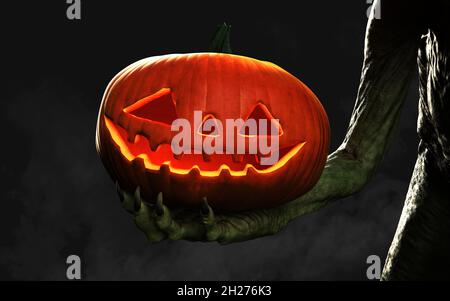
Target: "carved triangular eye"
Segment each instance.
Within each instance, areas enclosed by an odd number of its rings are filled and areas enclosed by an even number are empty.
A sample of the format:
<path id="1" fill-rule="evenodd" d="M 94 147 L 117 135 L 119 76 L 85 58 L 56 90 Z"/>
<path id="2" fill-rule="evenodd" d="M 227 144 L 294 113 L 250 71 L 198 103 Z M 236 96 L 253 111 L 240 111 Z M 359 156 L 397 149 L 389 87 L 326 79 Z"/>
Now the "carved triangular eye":
<path id="1" fill-rule="evenodd" d="M 174 120 L 177 119 L 176 107 L 172 96 L 171 90 L 167 88 L 164 88 L 153 94 L 139 100 L 133 104 L 125 108 L 124 112 L 132 115 L 138 118 L 144 119 L 151 122 L 161 123 L 165 125 L 171 125 Z"/>
<path id="2" fill-rule="evenodd" d="M 253 124 L 248 121 L 250 120 L 254 120 L 256 125 L 258 136 L 273 136 L 272 132 L 276 132 L 280 137 L 283 133 L 281 125 L 278 120 L 274 118 L 266 106 L 262 103 L 258 103 L 253 109 L 248 116 L 245 121 L 247 125 Z M 246 136 L 255 136 L 255 131 L 251 132 L 249 126 L 245 126 L 240 129 L 239 134 Z M 266 125 L 264 129 L 260 127 L 261 124 Z M 262 123 L 259 121 L 263 121 Z"/>
<path id="3" fill-rule="evenodd" d="M 209 114 L 204 117 L 202 122 L 200 126 L 197 131 L 197 133 L 203 136 L 207 136 L 216 137 L 220 136 L 220 131 L 222 130 L 219 125 L 216 118 L 211 114 Z"/>

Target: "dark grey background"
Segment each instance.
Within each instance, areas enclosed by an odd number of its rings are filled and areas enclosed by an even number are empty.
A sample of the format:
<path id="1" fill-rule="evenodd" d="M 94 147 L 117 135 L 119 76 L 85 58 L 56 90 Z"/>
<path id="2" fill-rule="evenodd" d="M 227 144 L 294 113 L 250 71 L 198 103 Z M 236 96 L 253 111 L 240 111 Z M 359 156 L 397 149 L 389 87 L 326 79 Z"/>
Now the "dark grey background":
<path id="1" fill-rule="evenodd" d="M 96 153 L 94 142 L 96 118 L 103 91 L 111 78 L 125 66 L 144 57 L 166 53 L 206 51 L 217 24 L 226 21 L 232 25 L 232 47 L 235 53 L 272 61 L 297 76 L 314 90 L 327 110 L 332 128 L 332 150 L 338 146 L 345 133 L 356 95 L 362 63 L 367 4 L 365 0 L 343 1 L 299 1 L 249 2 L 217 1 L 188 3 L 141 1 L 83 1 L 82 21 L 70 21 L 65 18 L 66 1 L 60 0 L 49 3 L 23 2 L 10 6 L 2 5 L 2 91 L 0 117 L 2 140 L 0 151 L 0 197 L 2 204 L 0 216 L 0 279 L 65 279 L 66 257 L 73 253 L 82 257 L 83 279 L 162 280 L 262 280 L 365 279 L 367 255 L 376 254 L 384 260 L 396 227 L 416 155 L 417 83 L 413 85 L 390 148 L 376 176 L 361 193 L 336 202 L 316 213 L 299 218 L 278 235 L 223 247 L 214 243 L 166 242 L 150 245 L 134 225 L 132 219 L 121 207 L 112 182 L 106 173 Z"/>

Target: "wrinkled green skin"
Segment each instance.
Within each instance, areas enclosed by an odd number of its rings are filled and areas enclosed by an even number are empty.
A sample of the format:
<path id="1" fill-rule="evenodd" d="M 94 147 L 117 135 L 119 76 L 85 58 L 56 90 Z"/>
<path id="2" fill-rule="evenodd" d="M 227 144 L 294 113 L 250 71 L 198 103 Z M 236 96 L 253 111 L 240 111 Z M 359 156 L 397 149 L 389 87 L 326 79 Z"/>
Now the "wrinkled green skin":
<path id="1" fill-rule="evenodd" d="M 410 81 L 417 68 L 417 56 L 424 28 L 416 19 L 416 15 L 403 14 L 403 9 L 398 10 L 406 19 L 393 18 L 397 21 L 369 19 L 366 35 L 365 54 L 358 94 L 347 133 L 340 147 L 329 155 L 321 177 L 313 189 L 304 195 L 281 206 L 272 209 L 251 211 L 234 214 L 215 214 L 205 199 L 203 205 L 197 211 L 169 209 L 164 204 L 163 196 L 159 194 L 156 200 L 142 200 L 138 188 L 133 194 L 118 189 L 124 208 L 134 215 L 135 223 L 146 235 L 150 242 L 157 242 L 165 239 L 218 242 L 224 244 L 248 240 L 277 233 L 283 229 L 291 220 L 324 207 L 333 200 L 351 195 L 362 189 L 372 176 L 380 162 L 389 142 L 407 92 Z M 429 245 L 430 237 L 438 236 L 434 239 L 444 245 L 437 253 L 445 253 L 449 238 L 442 238 L 443 233 L 435 230 L 420 237 L 423 224 L 414 220 L 418 205 L 424 203 L 422 198 L 430 198 L 431 193 L 423 193 L 429 177 L 424 171 L 431 170 L 431 163 L 424 167 L 424 158 L 427 151 L 426 143 L 422 141 L 418 159 L 400 223 L 383 272 L 383 279 L 413 279 L 432 278 L 433 269 L 425 267 L 434 250 Z M 430 211 L 434 214 L 432 220 L 450 220 L 448 215 L 438 216 L 449 212 L 449 191 L 445 188 L 446 195 L 438 192 L 429 203 L 434 208 L 422 209 L 426 216 Z M 229 47 L 229 27 L 224 25 L 218 29 L 216 36 L 223 36 L 212 43 L 219 47 Z M 425 117 L 419 116 L 419 132 L 439 127 L 434 119 L 430 119 L 431 125 L 420 125 Z M 423 259 L 424 269 L 415 271 L 411 261 Z M 422 91 L 422 106 L 433 106 L 432 100 L 423 100 L 427 93 Z M 441 163 L 446 168 L 450 167 L 446 156 Z M 446 177 L 448 186 L 448 171 L 444 171 L 439 177 Z M 416 250 L 427 249 L 428 253 L 415 254 Z M 448 94 L 437 93 L 437 97 L 448 97 Z M 441 134 L 448 134 L 449 130 L 447 126 Z M 447 104 L 444 109 L 449 110 L 447 98 Z M 431 43 L 433 39 L 429 38 L 427 42 Z"/>

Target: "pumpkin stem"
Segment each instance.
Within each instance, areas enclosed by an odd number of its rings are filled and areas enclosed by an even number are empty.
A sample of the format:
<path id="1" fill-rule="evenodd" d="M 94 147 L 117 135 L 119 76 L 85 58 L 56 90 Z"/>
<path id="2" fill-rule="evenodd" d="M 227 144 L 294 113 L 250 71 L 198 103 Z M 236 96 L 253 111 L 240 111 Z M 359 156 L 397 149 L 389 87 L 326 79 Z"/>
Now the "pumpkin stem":
<path id="1" fill-rule="evenodd" d="M 228 25 L 224 22 L 223 24 L 218 25 L 214 36 L 211 42 L 211 51 L 221 53 L 229 53 L 231 54 L 232 52 L 230 44 L 230 37 L 231 25 Z"/>

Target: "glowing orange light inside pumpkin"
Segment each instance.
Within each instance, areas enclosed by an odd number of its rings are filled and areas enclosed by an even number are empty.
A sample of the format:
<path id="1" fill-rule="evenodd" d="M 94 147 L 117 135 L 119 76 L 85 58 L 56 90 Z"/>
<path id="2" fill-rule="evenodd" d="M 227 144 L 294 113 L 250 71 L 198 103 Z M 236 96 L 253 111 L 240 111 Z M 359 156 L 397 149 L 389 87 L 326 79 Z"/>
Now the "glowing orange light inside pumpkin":
<path id="1" fill-rule="evenodd" d="M 105 124 L 111 134 L 112 139 L 119 149 L 124 157 L 130 162 L 137 158 L 143 159 L 146 170 L 159 171 L 162 165 L 168 165 L 171 173 L 185 175 L 190 173 L 194 169 L 198 169 L 200 176 L 211 177 L 216 177 L 220 175 L 223 170 L 227 170 L 233 177 L 246 176 L 250 170 L 260 174 L 268 174 L 282 167 L 303 148 L 306 142 L 300 143 L 283 153 L 280 149 L 280 159 L 276 164 L 264 169 L 254 168 L 258 163 L 254 155 L 245 155 L 248 159 L 242 161 L 246 163 L 236 163 L 231 159 L 231 155 L 223 154 L 213 155 L 221 165 L 212 170 L 207 170 L 214 166 L 209 162 L 203 162 L 202 155 L 190 154 L 183 155 L 183 160 L 173 160 L 173 155 L 169 144 L 161 144 L 154 152 L 150 149 L 147 139 L 143 136 L 137 134 L 134 143 L 127 143 L 126 134 L 125 130 L 116 126 L 109 118 L 105 117 Z M 249 164 L 250 160 L 254 160 L 255 164 Z"/>

